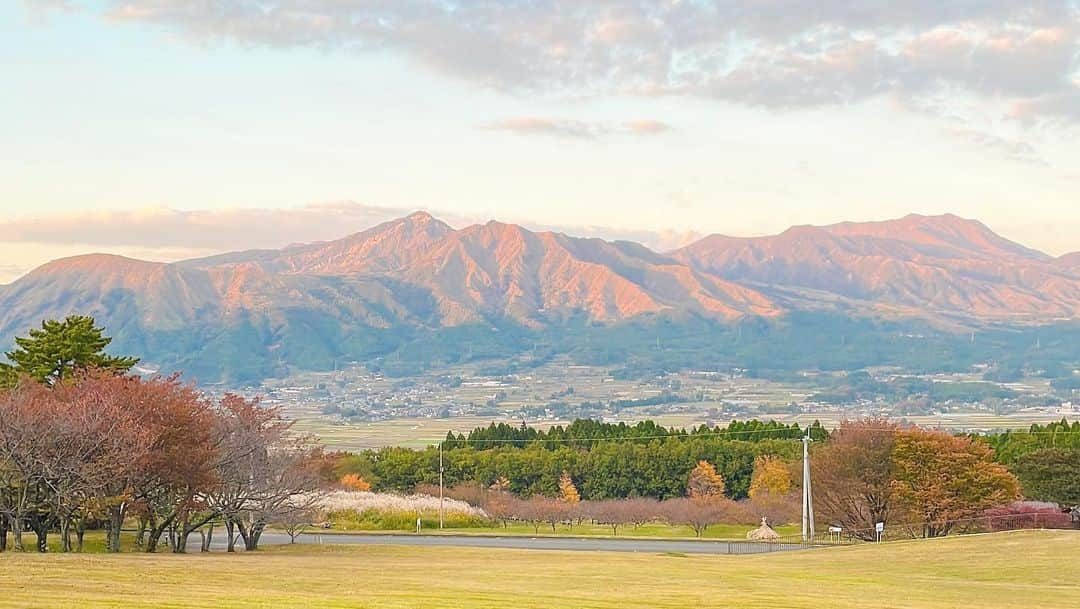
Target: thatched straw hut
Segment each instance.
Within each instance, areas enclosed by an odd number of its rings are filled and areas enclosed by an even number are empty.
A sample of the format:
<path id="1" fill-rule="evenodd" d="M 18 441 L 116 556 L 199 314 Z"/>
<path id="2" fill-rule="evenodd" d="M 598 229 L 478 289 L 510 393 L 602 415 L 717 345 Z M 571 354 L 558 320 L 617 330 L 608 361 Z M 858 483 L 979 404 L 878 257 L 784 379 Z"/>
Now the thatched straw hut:
<path id="1" fill-rule="evenodd" d="M 778 533 L 768 525 L 766 516 L 761 518 L 761 526 L 748 532 L 747 537 L 748 540 L 761 541 L 776 541 L 780 539 L 780 537 Z"/>

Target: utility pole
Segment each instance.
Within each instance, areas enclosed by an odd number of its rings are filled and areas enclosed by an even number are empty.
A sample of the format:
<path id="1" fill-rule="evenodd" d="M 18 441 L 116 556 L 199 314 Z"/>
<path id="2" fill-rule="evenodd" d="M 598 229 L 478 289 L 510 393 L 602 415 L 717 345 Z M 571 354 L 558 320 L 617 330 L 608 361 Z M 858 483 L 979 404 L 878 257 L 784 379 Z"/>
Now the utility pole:
<path id="1" fill-rule="evenodd" d="M 443 457 L 443 445 L 444 441 L 440 441 L 439 446 L 439 526 L 440 530 L 444 528 L 444 482 L 443 478 L 444 474 Z"/>
<path id="2" fill-rule="evenodd" d="M 802 538 L 804 543 L 812 542 L 814 533 L 814 518 L 813 509 L 809 457 L 810 429 L 808 428 L 805 436 L 802 441 L 803 443 L 803 485 L 802 508 Z"/>

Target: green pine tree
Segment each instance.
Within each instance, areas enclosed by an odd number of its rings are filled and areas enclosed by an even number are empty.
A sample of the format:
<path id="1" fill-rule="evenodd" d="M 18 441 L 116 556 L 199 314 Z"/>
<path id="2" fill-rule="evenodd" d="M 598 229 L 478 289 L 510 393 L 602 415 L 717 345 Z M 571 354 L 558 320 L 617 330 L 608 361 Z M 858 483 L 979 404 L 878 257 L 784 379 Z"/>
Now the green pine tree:
<path id="1" fill-rule="evenodd" d="M 130 370 L 139 360 L 133 357 L 109 356 L 104 351 L 112 339 L 103 335 L 103 330 L 96 326 L 93 317 L 72 315 L 62 321 L 52 320 L 43 321 L 40 329 L 31 329 L 28 337 L 15 338 L 17 348 L 6 354 L 12 364 L 0 364 L 0 383 L 12 385 L 19 376 L 26 375 L 40 382 L 51 385 L 70 377 L 76 371 L 88 368 L 97 368 L 121 373 Z"/>

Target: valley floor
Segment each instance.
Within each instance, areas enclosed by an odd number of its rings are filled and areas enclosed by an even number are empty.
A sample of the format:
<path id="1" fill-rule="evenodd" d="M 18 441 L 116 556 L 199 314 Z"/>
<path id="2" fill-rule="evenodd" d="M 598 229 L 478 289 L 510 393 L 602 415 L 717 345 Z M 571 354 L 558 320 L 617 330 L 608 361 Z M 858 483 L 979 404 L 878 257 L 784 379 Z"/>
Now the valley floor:
<path id="1" fill-rule="evenodd" d="M 161 607 L 222 609 L 289 608 L 535 608 L 539 609 L 731 607 L 850 608 L 856 607 L 934 609 L 967 607 L 1048 609 L 1080 607 L 1080 531 L 1027 531 L 750 556 L 689 556 L 674 554 L 574 553 L 454 548 L 307 546 L 274 547 L 252 554 L 121 555 L 0 554 L 0 608 L 138 608 Z"/>

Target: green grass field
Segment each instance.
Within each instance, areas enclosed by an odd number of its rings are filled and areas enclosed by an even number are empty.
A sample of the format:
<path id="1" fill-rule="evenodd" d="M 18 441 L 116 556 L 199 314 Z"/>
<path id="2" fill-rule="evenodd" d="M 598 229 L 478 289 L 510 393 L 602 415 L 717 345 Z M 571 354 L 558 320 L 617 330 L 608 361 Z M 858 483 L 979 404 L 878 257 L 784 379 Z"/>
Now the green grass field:
<path id="1" fill-rule="evenodd" d="M 732 607 L 749 608 L 902 608 L 923 609 L 977 607 L 984 609 L 1023 607 L 1030 609 L 1080 607 L 1080 532 L 1057 531 L 1008 533 L 749 556 L 707 556 L 402 547 L 295 546 L 274 548 L 251 554 L 121 555 L 0 554 L 0 607 L 23 609 L 47 607 L 206 608 L 535 608 L 539 609 Z"/>

